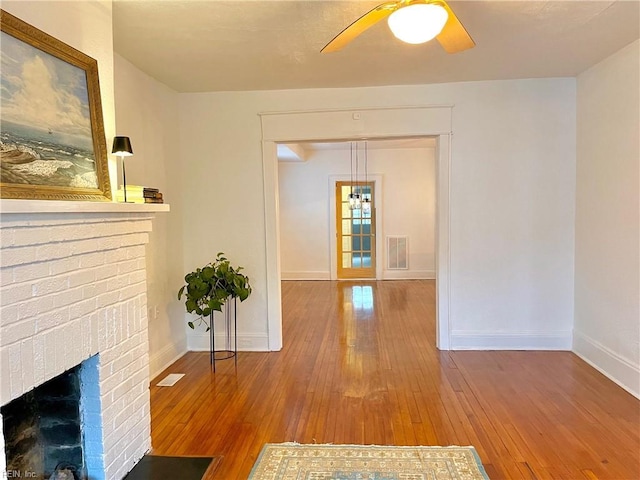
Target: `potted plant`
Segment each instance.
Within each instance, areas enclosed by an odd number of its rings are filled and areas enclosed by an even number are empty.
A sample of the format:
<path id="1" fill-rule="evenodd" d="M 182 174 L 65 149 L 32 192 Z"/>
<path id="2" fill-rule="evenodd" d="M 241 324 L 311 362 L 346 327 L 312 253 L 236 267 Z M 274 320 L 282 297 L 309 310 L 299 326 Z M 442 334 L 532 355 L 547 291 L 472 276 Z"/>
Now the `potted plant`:
<path id="1" fill-rule="evenodd" d="M 186 275 L 185 280 L 186 284 L 181 287 L 178 293 L 178 301 L 185 295 L 185 307 L 187 312 L 200 315 L 196 321 L 199 325 L 203 323 L 207 325 L 207 331 L 211 330 L 214 311 L 222 311 L 222 306 L 230 299 L 238 299 L 242 302 L 247 299 L 251 292 L 251 288 L 248 277 L 241 273 L 244 267 L 233 267 L 223 252 L 219 252 L 214 261 Z M 189 328 L 195 329 L 195 325 L 193 321 L 188 321 Z M 211 317 L 208 323 L 205 317 Z"/>

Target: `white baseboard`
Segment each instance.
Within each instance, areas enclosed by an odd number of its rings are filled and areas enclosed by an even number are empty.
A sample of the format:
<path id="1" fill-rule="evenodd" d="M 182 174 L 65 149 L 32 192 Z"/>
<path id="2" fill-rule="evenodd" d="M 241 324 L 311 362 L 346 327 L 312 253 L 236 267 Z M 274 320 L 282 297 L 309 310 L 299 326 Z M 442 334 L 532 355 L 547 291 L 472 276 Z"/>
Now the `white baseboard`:
<path id="1" fill-rule="evenodd" d="M 259 352 L 264 352 L 269 351 L 268 344 L 268 338 L 267 334 L 238 334 L 238 351 Z M 209 333 L 197 332 L 189 332 L 187 335 L 187 347 L 189 351 L 210 351 L 210 338 Z M 223 343 L 224 339 L 223 335 L 218 335 L 216 339 L 216 349 L 224 349 Z"/>
<path id="2" fill-rule="evenodd" d="M 405 279 L 409 280 L 420 279 L 435 279 L 436 275 L 434 270 L 383 270 L 383 280 L 401 280 Z M 330 272 L 322 271 L 287 271 L 281 273 L 281 280 L 331 280 Z"/>
<path id="3" fill-rule="evenodd" d="M 574 331 L 573 342 L 573 352 L 597 370 L 603 374 L 635 397 L 640 399 L 640 366 L 632 363 L 590 337 L 580 332 Z"/>
<path id="4" fill-rule="evenodd" d="M 175 344 L 169 344 L 149 356 L 149 365 L 150 379 L 154 378 L 178 359 L 187 353 L 187 349 L 181 350 L 177 350 Z"/>
<path id="5" fill-rule="evenodd" d="M 548 350 L 571 351 L 572 345 L 572 331 L 549 333 L 532 333 L 534 332 L 488 334 L 476 332 L 452 331 L 450 337 L 452 350 Z"/>
<path id="6" fill-rule="evenodd" d="M 330 280 L 330 272 L 326 271 L 287 271 L 281 273 L 281 280 Z"/>
<path id="7" fill-rule="evenodd" d="M 398 280 L 405 279 L 409 280 L 422 279 L 436 279 L 436 274 L 435 270 L 383 270 L 383 280 Z"/>

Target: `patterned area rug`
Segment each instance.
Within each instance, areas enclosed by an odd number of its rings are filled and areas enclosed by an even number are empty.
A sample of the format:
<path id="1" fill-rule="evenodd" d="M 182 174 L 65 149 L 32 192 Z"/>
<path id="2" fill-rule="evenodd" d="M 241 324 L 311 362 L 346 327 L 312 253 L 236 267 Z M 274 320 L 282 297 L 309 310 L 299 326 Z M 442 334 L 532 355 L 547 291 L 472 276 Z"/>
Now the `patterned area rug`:
<path id="1" fill-rule="evenodd" d="M 250 480 L 489 480 L 476 452 L 473 447 L 402 447 L 380 446 L 338 445 L 303 445 L 291 443 L 265 445 L 249 477 Z"/>

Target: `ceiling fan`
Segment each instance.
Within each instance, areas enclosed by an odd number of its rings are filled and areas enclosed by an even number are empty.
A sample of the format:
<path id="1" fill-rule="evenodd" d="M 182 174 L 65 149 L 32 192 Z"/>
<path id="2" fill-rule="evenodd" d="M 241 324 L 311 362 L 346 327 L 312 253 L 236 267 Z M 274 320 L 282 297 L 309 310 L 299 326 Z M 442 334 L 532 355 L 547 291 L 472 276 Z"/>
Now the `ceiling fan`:
<path id="1" fill-rule="evenodd" d="M 393 34 L 402 41 L 415 44 L 427 42 L 435 37 L 447 53 L 456 53 L 474 47 L 475 43 L 449 6 L 444 0 L 398 0 L 384 3 L 374 8 L 359 18 L 336 36 L 320 51 L 324 53 L 334 52 L 341 49 L 363 32 L 381 20 L 388 17 L 388 24 Z"/>

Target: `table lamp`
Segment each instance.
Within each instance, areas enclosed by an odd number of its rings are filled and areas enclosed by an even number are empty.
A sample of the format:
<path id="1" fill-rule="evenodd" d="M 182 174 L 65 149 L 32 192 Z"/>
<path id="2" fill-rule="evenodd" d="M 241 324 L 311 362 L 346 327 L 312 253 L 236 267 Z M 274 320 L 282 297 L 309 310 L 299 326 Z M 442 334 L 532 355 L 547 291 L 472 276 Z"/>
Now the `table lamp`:
<path id="1" fill-rule="evenodd" d="M 122 162 L 123 179 L 124 197 L 124 202 L 127 203 L 126 175 L 124 157 L 133 155 L 133 151 L 129 137 L 123 136 L 115 136 L 113 140 L 112 154 L 114 154 L 120 158 Z"/>

